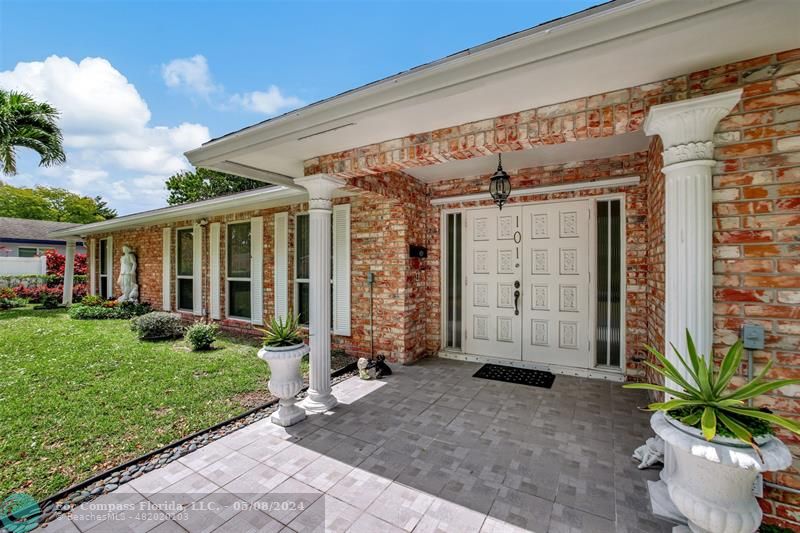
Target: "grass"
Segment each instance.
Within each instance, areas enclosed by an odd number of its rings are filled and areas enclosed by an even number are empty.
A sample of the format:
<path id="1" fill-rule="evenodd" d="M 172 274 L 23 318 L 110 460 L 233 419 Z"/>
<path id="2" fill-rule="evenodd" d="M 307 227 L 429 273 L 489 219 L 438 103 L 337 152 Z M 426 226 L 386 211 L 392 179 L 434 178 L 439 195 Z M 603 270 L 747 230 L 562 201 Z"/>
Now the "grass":
<path id="1" fill-rule="evenodd" d="M 183 341 L 146 342 L 137 340 L 125 320 L 71 321 L 63 309 L 47 311 L 26 308 L 0 311 L 0 499 L 14 491 L 22 491 L 40 499 L 102 470 L 118 464 L 245 411 L 257 396 L 266 392 L 268 368 L 257 356 L 258 340 L 222 336 L 215 344 L 216 350 L 192 353 Z"/>

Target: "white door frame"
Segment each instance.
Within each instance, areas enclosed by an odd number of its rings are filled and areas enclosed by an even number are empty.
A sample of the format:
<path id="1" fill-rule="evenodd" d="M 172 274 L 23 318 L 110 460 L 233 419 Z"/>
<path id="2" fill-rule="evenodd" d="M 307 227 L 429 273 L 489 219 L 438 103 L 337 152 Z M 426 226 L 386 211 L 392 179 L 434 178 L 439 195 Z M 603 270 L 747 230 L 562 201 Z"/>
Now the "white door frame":
<path id="1" fill-rule="evenodd" d="M 442 208 L 440 214 L 440 349 L 439 356 L 443 357 L 484 363 L 501 362 L 505 365 L 548 370 L 554 373 L 621 381 L 627 372 L 627 326 L 626 319 L 627 297 L 627 269 L 626 192 L 616 192 L 606 194 L 587 196 L 575 196 L 544 201 L 516 202 L 510 205 L 522 207 L 539 203 L 559 203 L 586 200 L 590 201 L 590 236 L 589 247 L 590 295 L 589 326 L 591 333 L 591 344 L 589 367 L 584 369 L 554 365 L 544 365 L 523 361 L 508 360 L 466 353 L 461 350 L 444 347 L 447 324 L 447 284 L 441 281 L 445 279 L 448 266 L 446 247 L 446 218 L 448 214 L 462 213 L 462 239 L 461 271 L 465 273 L 466 263 L 463 241 L 466 237 L 466 211 L 474 209 L 489 208 L 494 206 L 456 207 Z M 621 246 L 620 253 L 622 260 L 620 287 L 621 300 L 620 333 L 621 356 L 619 368 L 595 365 L 596 351 L 597 276 L 596 271 L 597 246 L 596 229 L 597 201 L 620 199 L 621 217 L 620 232 Z M 466 308 L 463 304 L 462 292 L 462 348 L 464 344 L 464 330 Z"/>

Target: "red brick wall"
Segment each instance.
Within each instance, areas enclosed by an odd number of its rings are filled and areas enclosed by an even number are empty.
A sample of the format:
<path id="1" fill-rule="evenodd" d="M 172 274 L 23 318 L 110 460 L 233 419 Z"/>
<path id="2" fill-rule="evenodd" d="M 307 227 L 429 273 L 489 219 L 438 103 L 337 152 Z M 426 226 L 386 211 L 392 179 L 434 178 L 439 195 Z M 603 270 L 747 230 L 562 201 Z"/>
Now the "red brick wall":
<path id="1" fill-rule="evenodd" d="M 742 323 L 760 323 L 766 329 L 766 349 L 755 353 L 756 373 L 769 359 L 775 363 L 770 378 L 800 377 L 800 217 L 800 49 L 694 73 L 690 77 L 691 96 L 744 86 L 743 99 L 719 125 L 715 136 L 717 165 L 714 170 L 714 199 L 715 347 L 718 358 L 737 339 Z M 769 520 L 800 531 L 800 496 L 766 487 L 762 507 Z M 762 398 L 756 402 L 780 414 L 796 418 L 800 412 L 799 388 L 786 388 L 781 391 Z M 793 467 L 786 472 L 765 476 L 768 481 L 800 489 L 800 438 L 781 430 L 778 434 L 791 448 L 796 459 Z"/>
<path id="2" fill-rule="evenodd" d="M 364 192 L 349 199 L 336 200 L 337 203 L 351 202 L 351 337 L 332 336 L 333 347 L 343 349 L 354 356 L 369 356 L 371 349 L 369 322 L 370 315 L 368 273 L 374 271 L 373 305 L 374 343 L 375 354 L 384 354 L 390 361 L 407 363 L 427 354 L 424 345 L 425 312 L 418 312 L 418 306 L 425 306 L 424 288 L 425 270 L 419 262 L 412 261 L 408 255 L 408 245 L 424 239 L 424 224 L 414 224 L 414 219 L 420 217 L 418 208 L 396 199 L 388 199 L 370 192 Z M 220 306 L 223 318 L 220 322 L 225 329 L 251 334 L 259 334 L 249 323 L 226 318 L 226 224 L 249 221 L 253 217 L 262 215 L 264 223 L 264 320 L 271 318 L 274 307 L 274 220 L 273 215 L 278 212 L 289 212 L 288 240 L 289 244 L 289 312 L 294 311 L 295 269 L 295 215 L 307 211 L 306 203 L 289 206 L 207 218 L 209 223 L 203 228 L 202 269 L 202 288 L 203 308 L 209 312 L 209 232 L 211 223 L 220 222 Z M 131 245 L 139 260 L 138 279 L 141 300 L 151 303 L 156 310 L 162 306 L 162 224 L 113 233 L 114 271 L 117 275 L 123 244 Z M 170 306 L 175 309 L 175 265 L 176 227 L 191 227 L 193 220 L 169 223 L 172 229 Z M 186 320 L 201 319 L 184 312 Z M 96 240 L 109 234 L 96 234 Z M 115 282 L 115 295 L 120 293 Z"/>
<path id="3" fill-rule="evenodd" d="M 647 312 L 648 318 L 647 343 L 663 353 L 665 349 L 665 240 L 665 189 L 664 176 L 662 172 L 663 162 L 661 153 L 663 148 L 660 138 L 656 136 L 651 142 L 648 153 L 647 166 L 647 210 L 648 214 L 647 235 Z M 664 383 L 661 376 L 646 366 L 645 373 L 648 382 Z M 655 358 L 647 354 L 648 359 L 655 364 Z M 653 398 L 660 398 L 661 394 L 654 394 Z"/>

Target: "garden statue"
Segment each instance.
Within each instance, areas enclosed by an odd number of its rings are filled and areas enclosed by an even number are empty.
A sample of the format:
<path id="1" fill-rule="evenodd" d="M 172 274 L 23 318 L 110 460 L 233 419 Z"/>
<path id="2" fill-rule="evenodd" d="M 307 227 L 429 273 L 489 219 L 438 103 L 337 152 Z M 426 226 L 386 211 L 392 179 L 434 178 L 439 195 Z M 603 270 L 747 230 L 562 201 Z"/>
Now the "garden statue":
<path id="1" fill-rule="evenodd" d="M 118 299 L 119 302 L 138 302 L 139 290 L 136 282 L 137 262 L 135 255 L 129 246 L 125 245 L 122 247 L 123 253 L 120 262 L 120 273 L 117 281 L 121 290 L 121 295 Z"/>
<path id="2" fill-rule="evenodd" d="M 643 469 L 649 468 L 659 463 L 664 463 L 664 441 L 659 437 L 652 437 L 647 439 L 645 444 L 637 448 L 633 454 L 633 459 L 639 463 L 638 468 Z"/>
<path id="3" fill-rule="evenodd" d="M 375 362 L 363 357 L 358 360 L 357 365 L 359 372 L 359 377 L 364 380 L 368 380 L 375 379 L 376 375 L 376 371 Z"/>

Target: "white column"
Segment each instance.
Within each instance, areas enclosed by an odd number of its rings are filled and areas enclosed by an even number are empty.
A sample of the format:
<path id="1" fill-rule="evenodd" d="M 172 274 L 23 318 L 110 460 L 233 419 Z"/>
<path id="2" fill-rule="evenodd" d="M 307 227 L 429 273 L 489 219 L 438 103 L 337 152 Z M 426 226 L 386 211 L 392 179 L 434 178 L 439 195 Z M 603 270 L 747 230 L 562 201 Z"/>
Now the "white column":
<path id="1" fill-rule="evenodd" d="M 62 305 L 68 305 L 72 303 L 72 296 L 74 281 L 74 265 L 76 246 L 76 242 L 73 238 L 66 241 L 65 262 L 63 285 Z"/>
<path id="2" fill-rule="evenodd" d="M 310 347 L 309 384 L 308 395 L 302 406 L 309 411 L 325 411 L 336 405 L 337 401 L 331 392 L 330 372 L 331 308 L 330 282 L 331 278 L 331 231 L 332 197 L 335 191 L 346 183 L 343 180 L 325 175 L 316 175 L 296 179 L 295 182 L 309 192 L 309 275 Z"/>
<path id="3" fill-rule="evenodd" d="M 665 187 L 665 332 L 666 354 L 671 361 L 678 362 L 669 345 L 673 344 L 681 354 L 686 355 L 686 330 L 691 333 L 698 351 L 707 356 L 711 356 L 713 341 L 712 221 L 712 170 L 715 165 L 713 135 L 719 121 L 728 114 L 741 98 L 742 89 L 655 106 L 651 108 L 644 125 L 644 130 L 647 135 L 659 134 L 663 144 Z"/>

